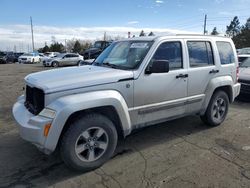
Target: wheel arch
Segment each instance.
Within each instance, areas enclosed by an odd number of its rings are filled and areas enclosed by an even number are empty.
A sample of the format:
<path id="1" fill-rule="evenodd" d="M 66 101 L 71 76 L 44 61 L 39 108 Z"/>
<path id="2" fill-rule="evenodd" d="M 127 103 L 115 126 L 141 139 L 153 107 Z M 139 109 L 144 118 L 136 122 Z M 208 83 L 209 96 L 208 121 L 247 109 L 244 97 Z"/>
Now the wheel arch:
<path id="1" fill-rule="evenodd" d="M 57 117 L 54 119 L 48 136 L 44 147 L 51 151 L 54 151 L 59 142 L 62 134 L 67 130 L 69 126 L 72 121 L 88 113 L 98 113 L 106 116 L 113 122 L 118 133 L 119 138 L 125 137 L 130 133 L 132 129 L 127 105 L 124 99 L 118 91 L 109 90 L 107 91 L 98 91 L 67 96 L 60 98 L 48 106 L 48 108 L 56 110 L 58 113 Z"/>
<path id="2" fill-rule="evenodd" d="M 108 118 L 112 121 L 117 131 L 118 137 L 119 139 L 123 139 L 125 136 L 123 128 L 121 122 L 120 118 L 116 109 L 112 106 L 102 106 L 100 107 L 96 107 L 88 109 L 77 111 L 72 113 L 68 118 L 66 122 L 60 135 L 58 143 L 60 143 L 61 139 L 64 134 L 68 129 L 73 121 L 74 121 L 79 118 L 83 117 L 83 116 L 88 114 L 95 113 L 103 115 Z"/>
<path id="3" fill-rule="evenodd" d="M 200 113 L 201 115 L 205 114 L 206 110 L 213 95 L 216 91 L 221 90 L 225 92 L 228 96 L 230 104 L 231 103 L 234 101 L 233 88 L 233 80 L 231 76 L 220 76 L 222 77 L 217 77 L 211 80 L 207 87 L 205 91 L 206 96 L 204 101 L 202 105 L 203 107 Z"/>

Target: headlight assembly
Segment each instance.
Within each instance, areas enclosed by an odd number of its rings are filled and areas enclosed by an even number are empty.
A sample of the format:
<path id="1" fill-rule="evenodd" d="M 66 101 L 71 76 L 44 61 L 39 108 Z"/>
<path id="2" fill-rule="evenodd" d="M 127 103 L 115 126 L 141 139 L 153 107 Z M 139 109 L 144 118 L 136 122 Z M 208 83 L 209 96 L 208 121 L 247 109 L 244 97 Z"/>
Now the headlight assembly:
<path id="1" fill-rule="evenodd" d="M 42 116 L 48 118 L 54 119 L 56 115 L 56 111 L 53 110 L 48 108 L 44 108 L 39 114 L 39 116 Z"/>

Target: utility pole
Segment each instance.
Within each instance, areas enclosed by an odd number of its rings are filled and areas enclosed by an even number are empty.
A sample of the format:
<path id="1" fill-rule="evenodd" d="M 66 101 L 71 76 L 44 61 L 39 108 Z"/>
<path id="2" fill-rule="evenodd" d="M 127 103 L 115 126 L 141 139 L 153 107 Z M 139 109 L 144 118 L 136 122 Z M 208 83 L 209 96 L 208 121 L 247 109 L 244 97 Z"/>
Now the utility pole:
<path id="1" fill-rule="evenodd" d="M 103 38 L 105 42 L 106 40 L 106 30 L 104 33 L 104 38 Z"/>
<path id="2" fill-rule="evenodd" d="M 32 39 L 32 47 L 34 53 L 34 42 L 33 29 L 32 17 L 30 16 L 31 29 Z"/>
<path id="3" fill-rule="evenodd" d="M 206 30 L 207 20 L 207 14 L 205 14 L 204 25 L 204 36 L 207 32 Z"/>
<path id="4" fill-rule="evenodd" d="M 65 38 L 65 51 L 67 54 L 67 43 Z"/>

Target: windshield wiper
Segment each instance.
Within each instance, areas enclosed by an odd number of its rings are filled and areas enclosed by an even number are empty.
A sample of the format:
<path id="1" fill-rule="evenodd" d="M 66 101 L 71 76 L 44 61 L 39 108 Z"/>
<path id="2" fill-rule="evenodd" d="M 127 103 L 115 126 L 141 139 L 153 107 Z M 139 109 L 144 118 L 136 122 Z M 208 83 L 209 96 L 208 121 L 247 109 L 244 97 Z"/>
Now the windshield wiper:
<path id="1" fill-rule="evenodd" d="M 95 62 L 95 61 L 91 64 L 97 66 L 101 66 L 102 64 L 103 63 Z"/>
<path id="2" fill-rule="evenodd" d="M 116 68 L 115 69 L 119 67 L 120 66 L 118 66 L 114 64 L 108 63 L 110 62 L 104 62 L 106 63 L 102 63 L 102 65 L 107 66 L 112 68 Z"/>

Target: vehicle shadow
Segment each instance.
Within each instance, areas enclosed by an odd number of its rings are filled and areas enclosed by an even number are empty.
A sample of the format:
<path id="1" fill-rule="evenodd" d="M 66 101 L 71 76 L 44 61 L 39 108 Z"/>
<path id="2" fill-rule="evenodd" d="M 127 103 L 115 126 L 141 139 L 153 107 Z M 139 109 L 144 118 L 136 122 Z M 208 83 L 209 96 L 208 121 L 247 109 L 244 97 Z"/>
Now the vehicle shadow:
<path id="1" fill-rule="evenodd" d="M 59 156 L 59 152 L 58 151 L 49 156 L 45 155 L 40 152 L 31 144 L 23 141 L 16 133 L 15 135 L 5 136 L 1 141 L 5 147 L 0 147 L 1 156 L 0 157 L 0 161 L 6 161 L 6 164 L 0 165 L 0 187 L 6 187 L 23 186 L 27 187 L 31 186 L 45 186 L 52 185 L 83 174 L 83 173 L 76 172 L 68 168 L 62 161 Z M 175 139 L 200 132 L 209 129 L 209 128 L 200 121 L 199 117 L 193 116 L 183 118 L 159 124 L 141 129 L 134 132 L 124 140 L 119 142 L 116 152 L 111 161 L 119 157 L 126 157 L 132 153 L 159 144 L 167 144 Z"/>

